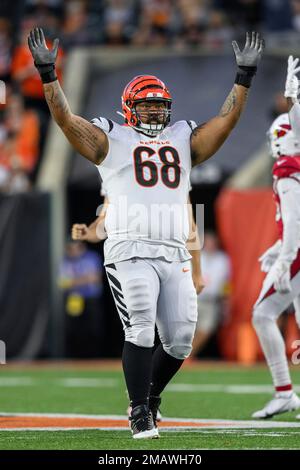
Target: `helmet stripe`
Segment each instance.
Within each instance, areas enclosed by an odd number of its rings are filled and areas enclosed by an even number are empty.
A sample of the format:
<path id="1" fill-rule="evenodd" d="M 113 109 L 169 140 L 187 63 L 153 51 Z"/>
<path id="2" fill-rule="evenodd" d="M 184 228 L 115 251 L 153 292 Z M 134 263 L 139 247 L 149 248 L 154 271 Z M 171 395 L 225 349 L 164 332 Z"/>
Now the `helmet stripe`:
<path id="1" fill-rule="evenodd" d="M 132 92 L 134 88 L 141 83 L 145 82 L 143 81 L 149 81 L 157 79 L 154 77 L 149 76 L 149 78 L 145 78 L 145 76 L 141 75 L 136 77 L 128 83 L 125 90 L 123 91 L 127 93 L 130 87 Z M 140 79 L 141 77 L 142 79 L 136 82 L 136 80 Z"/>
<path id="2" fill-rule="evenodd" d="M 136 77 L 129 82 L 126 87 L 124 91 L 124 93 L 128 93 L 127 92 L 129 88 L 130 87 L 134 86 L 137 84 L 132 85 L 132 83 L 136 81 L 138 79 L 145 76 L 141 75 L 140 75 Z M 139 83 L 143 81 L 144 81 L 144 79 L 139 82 L 137 83 Z"/>
<path id="3" fill-rule="evenodd" d="M 148 85 L 147 85 L 137 90 L 136 91 L 133 96 L 133 100 L 135 96 L 140 92 L 146 89 L 150 89 L 157 88 L 163 90 L 165 89 L 161 86 L 154 84 L 150 84 Z"/>
<path id="4" fill-rule="evenodd" d="M 152 78 L 147 78 L 149 79 L 145 79 L 141 80 L 133 85 L 131 91 L 135 91 L 134 90 L 136 87 L 137 86 L 142 83 L 149 81 L 154 81 L 154 79 Z"/>

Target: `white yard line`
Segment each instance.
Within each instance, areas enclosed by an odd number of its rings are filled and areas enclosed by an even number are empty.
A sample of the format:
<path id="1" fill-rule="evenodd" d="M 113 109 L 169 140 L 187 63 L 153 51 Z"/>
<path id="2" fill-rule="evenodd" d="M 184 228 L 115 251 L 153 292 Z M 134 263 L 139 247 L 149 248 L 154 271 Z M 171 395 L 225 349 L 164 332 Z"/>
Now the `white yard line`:
<path id="1" fill-rule="evenodd" d="M 66 387 L 72 387 L 77 388 L 75 387 L 100 388 L 104 388 L 106 387 L 111 388 L 116 386 L 119 382 L 117 379 L 105 378 L 64 378 L 66 379 L 61 379 L 57 381 L 57 384 Z"/>
<path id="2" fill-rule="evenodd" d="M 194 384 L 176 383 L 168 386 L 165 391 L 168 392 L 185 392 L 216 393 L 239 394 L 256 394 L 273 393 L 274 389 L 272 385 L 264 384 L 253 385 L 251 384 L 233 384 L 229 385 L 219 384 Z M 296 385 L 293 387 L 296 392 L 300 392 L 300 385 Z"/>
<path id="3" fill-rule="evenodd" d="M 35 381 L 32 378 L 28 377 L 8 377 L 0 376 L 0 387 L 12 387 L 27 386 L 31 386 L 35 385 Z"/>
<path id="4" fill-rule="evenodd" d="M 0 387 L 8 387 L 31 386 L 38 386 L 45 385 L 46 382 L 50 384 L 63 387 L 82 388 L 113 388 L 119 384 L 119 380 L 112 378 L 79 378 L 75 377 L 65 378 L 50 378 L 42 379 L 26 377 L 10 377 L 0 376 Z"/>
<path id="5" fill-rule="evenodd" d="M 69 388 L 114 388 L 121 382 L 117 379 L 111 378 L 84 378 L 78 377 L 56 378 L 48 378 L 44 381 L 41 379 L 26 377 L 10 377 L 0 376 L 0 387 L 38 386 L 45 385 L 46 382 L 52 385 Z M 175 383 L 170 385 L 166 388 L 165 392 L 188 393 L 215 393 L 238 394 L 273 394 L 273 386 L 270 384 L 232 384 L 228 385 L 220 384 L 201 384 L 179 383 Z M 294 385 L 294 390 L 300 393 L 300 385 Z"/>

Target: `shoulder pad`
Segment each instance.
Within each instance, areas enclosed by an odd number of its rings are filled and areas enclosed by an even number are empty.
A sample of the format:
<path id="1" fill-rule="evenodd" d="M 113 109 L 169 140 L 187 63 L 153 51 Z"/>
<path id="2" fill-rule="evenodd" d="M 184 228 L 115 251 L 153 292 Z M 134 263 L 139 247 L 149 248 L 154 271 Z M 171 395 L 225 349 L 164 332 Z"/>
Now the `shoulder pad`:
<path id="1" fill-rule="evenodd" d="M 300 157 L 282 156 L 276 162 L 273 167 L 272 172 L 273 176 L 277 178 L 277 179 L 290 177 L 292 174 L 300 172 Z"/>

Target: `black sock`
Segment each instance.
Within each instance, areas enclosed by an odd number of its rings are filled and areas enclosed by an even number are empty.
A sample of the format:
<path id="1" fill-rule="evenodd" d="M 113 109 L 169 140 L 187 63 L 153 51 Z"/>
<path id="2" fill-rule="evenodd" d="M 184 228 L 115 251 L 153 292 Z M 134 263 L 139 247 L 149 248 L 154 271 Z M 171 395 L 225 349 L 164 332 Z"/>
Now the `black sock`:
<path id="1" fill-rule="evenodd" d="M 166 353 L 160 344 L 155 351 L 153 355 L 152 364 L 152 377 L 151 382 L 150 395 L 158 397 L 179 369 L 184 361 L 173 357 Z"/>
<path id="2" fill-rule="evenodd" d="M 123 351 L 122 360 L 124 373 L 128 392 L 132 407 L 134 407 L 143 404 L 148 405 L 151 376 L 152 354 L 152 348 L 148 348 L 137 346 L 132 343 L 125 341 Z"/>

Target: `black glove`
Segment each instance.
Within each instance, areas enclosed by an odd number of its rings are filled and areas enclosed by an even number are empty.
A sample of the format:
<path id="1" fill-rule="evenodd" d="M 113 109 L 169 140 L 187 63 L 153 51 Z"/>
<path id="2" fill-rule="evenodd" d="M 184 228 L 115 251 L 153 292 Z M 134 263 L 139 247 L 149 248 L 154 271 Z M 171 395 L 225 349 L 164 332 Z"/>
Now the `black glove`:
<path id="1" fill-rule="evenodd" d="M 251 84 L 251 81 L 257 70 L 257 65 L 261 58 L 262 53 L 264 49 L 264 40 L 260 38 L 260 34 L 253 31 L 250 40 L 250 35 L 247 31 L 246 36 L 246 41 L 244 49 L 241 51 L 236 41 L 233 41 L 232 44 L 234 51 L 236 60 L 238 67 L 235 83 L 249 88 Z"/>
<path id="2" fill-rule="evenodd" d="M 57 78 L 55 71 L 55 63 L 58 51 L 59 39 L 55 39 L 52 50 L 48 50 L 45 40 L 44 34 L 42 28 L 36 28 L 31 31 L 28 37 L 28 45 L 34 60 L 34 63 L 40 74 L 43 83 L 49 83 L 56 80 Z"/>

